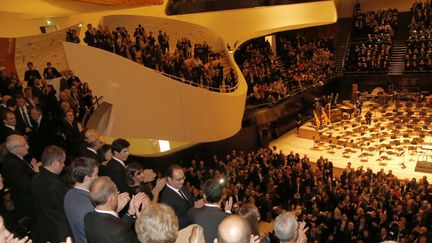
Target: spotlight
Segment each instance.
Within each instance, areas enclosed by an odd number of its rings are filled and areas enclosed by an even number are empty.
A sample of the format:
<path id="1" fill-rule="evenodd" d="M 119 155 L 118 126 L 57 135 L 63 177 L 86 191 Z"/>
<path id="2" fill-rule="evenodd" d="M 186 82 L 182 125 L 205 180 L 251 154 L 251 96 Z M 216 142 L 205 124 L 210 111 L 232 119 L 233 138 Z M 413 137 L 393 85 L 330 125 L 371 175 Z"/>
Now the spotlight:
<path id="1" fill-rule="evenodd" d="M 80 28 L 81 28 L 83 24 L 81 23 L 77 26 Z"/>
<path id="2" fill-rule="evenodd" d="M 50 25 L 53 23 L 49 20 L 46 20 L 46 22 L 49 26 Z"/>

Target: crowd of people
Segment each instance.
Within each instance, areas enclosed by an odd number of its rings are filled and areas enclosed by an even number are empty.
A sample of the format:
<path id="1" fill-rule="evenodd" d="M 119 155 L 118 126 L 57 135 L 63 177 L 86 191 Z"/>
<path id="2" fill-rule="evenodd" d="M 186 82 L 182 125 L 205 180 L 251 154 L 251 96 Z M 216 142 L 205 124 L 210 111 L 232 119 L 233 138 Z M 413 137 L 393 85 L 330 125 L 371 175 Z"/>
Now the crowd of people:
<path id="1" fill-rule="evenodd" d="M 159 31 L 156 37 L 151 30 L 146 32 L 142 25 L 138 25 L 132 36 L 125 27 L 117 27 L 112 33 L 108 26 L 96 28 L 89 23 L 83 40 L 87 45 L 99 48 L 115 53 L 145 66 L 175 77 L 184 81 L 191 81 L 193 85 L 209 89 L 225 92 L 237 84 L 237 79 L 233 70 L 229 71 L 224 71 L 225 67 L 222 64 L 221 55 L 213 51 L 210 45 L 205 42 L 192 44 L 191 40 L 185 37 L 177 40 L 175 50 L 170 52 L 169 35 L 165 32 Z"/>
<path id="2" fill-rule="evenodd" d="M 248 102 L 252 104 L 273 102 L 274 103 L 298 91 L 304 91 L 311 87 L 322 84 L 334 73 L 333 40 L 324 38 L 306 38 L 298 34 L 295 38 L 280 37 L 278 55 L 280 56 L 287 71 L 285 73 L 279 68 L 277 58 L 271 49 L 270 43 L 258 39 L 249 43 L 241 48 L 236 54 L 236 59 L 248 84 Z"/>
<path id="3" fill-rule="evenodd" d="M 429 2 L 422 3 L 421 1 L 416 1 L 413 5 L 411 9 L 412 16 L 409 28 L 410 35 L 407 41 L 407 50 L 405 58 L 405 71 L 428 71 L 432 70 L 432 60 L 431 56 L 432 48 L 432 28 L 431 7 Z"/>
<path id="4" fill-rule="evenodd" d="M 288 36 L 280 38 L 280 46 L 279 55 L 283 60 L 288 73 L 287 74 L 288 79 L 293 81 L 294 85 L 301 90 L 305 90 L 309 87 L 324 83 L 326 80 L 334 74 L 334 51 L 333 38 L 319 37 L 306 37 L 299 34 L 292 38 L 288 37 Z"/>
<path id="5" fill-rule="evenodd" d="M 347 71 L 361 71 L 370 72 L 385 71 L 389 69 L 390 65 L 390 60 L 392 45 L 392 38 L 394 34 L 394 29 L 398 23 L 398 9 L 390 9 L 374 11 L 362 12 L 359 4 L 354 9 L 354 22 L 352 39 L 352 43 L 347 58 L 348 62 L 346 68 Z"/>

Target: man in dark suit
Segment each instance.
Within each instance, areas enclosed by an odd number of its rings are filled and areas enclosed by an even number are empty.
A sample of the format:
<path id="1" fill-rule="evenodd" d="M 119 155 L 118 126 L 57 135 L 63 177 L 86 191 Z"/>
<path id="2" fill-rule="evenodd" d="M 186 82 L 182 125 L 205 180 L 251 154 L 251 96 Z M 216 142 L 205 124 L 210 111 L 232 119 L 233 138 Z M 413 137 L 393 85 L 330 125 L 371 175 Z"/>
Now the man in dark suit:
<path id="1" fill-rule="evenodd" d="M 65 152 L 62 148 L 55 146 L 48 146 L 42 154 L 42 165 L 40 168 L 40 172 L 34 176 L 31 186 L 39 225 L 39 231 L 40 238 L 38 242 L 64 242 L 67 237 L 72 235 L 71 229 L 67 220 L 63 205 L 65 196 L 69 188 L 68 184 L 64 182 L 60 174 L 64 167 L 64 162 L 66 158 Z"/>
<path id="2" fill-rule="evenodd" d="M 126 166 L 125 162 L 129 155 L 129 146 L 130 146 L 129 142 L 124 139 L 119 138 L 119 139 L 114 140 L 111 146 L 111 149 L 113 153 L 113 158 L 108 162 L 104 171 L 104 175 L 110 177 L 112 181 L 116 184 L 117 187 L 120 192 L 125 192 L 129 189 L 126 180 Z"/>
<path id="3" fill-rule="evenodd" d="M 88 242 L 95 243 L 117 242 L 132 243 L 139 242 L 131 227 L 134 223 L 135 214 L 138 213 L 136 209 L 141 206 L 144 207 L 149 204 L 149 200 L 144 198 L 146 197 L 144 193 L 140 193 L 136 195 L 131 199 L 128 211 L 121 219 L 116 212 L 118 205 L 118 194 L 116 186 L 108 177 L 99 177 L 90 185 L 90 197 L 96 206 L 95 211 L 87 214 L 84 219 L 85 234 L 87 238 Z"/>
<path id="4" fill-rule="evenodd" d="M 202 208 L 193 208 L 189 210 L 188 215 L 191 223 L 200 225 L 203 229 L 205 240 L 206 243 L 213 243 L 215 238 L 217 237 L 217 227 L 221 221 L 229 215 L 229 213 L 222 211 L 219 207 L 222 199 L 223 189 L 219 182 L 215 179 L 210 179 L 204 182 L 204 198 L 205 202 L 206 202 Z M 230 199 L 231 205 L 227 204 L 225 210 L 228 211 L 231 209 L 232 205 L 232 199 Z"/>
<path id="5" fill-rule="evenodd" d="M 16 118 L 14 113 L 8 109 L 5 109 L 2 114 L 3 124 L 0 129 L 0 144 L 5 142 L 7 137 L 14 134 L 17 135 L 21 135 L 21 133 L 20 132 L 16 130 Z"/>
<path id="6" fill-rule="evenodd" d="M 54 135 L 53 137 L 54 132 L 52 122 L 42 115 L 42 110 L 38 107 L 33 107 L 31 110 L 31 118 L 33 119 L 34 123 L 30 137 L 30 144 L 32 149 L 32 153 L 35 157 L 39 159 L 44 149 L 49 145 L 54 145 Z"/>
<path id="7" fill-rule="evenodd" d="M 32 179 L 36 173 L 36 168 L 24 159 L 28 152 L 29 147 L 24 137 L 19 135 L 12 135 L 7 138 L 6 145 L 8 152 L 3 159 L 3 174 L 5 181 L 5 183 L 11 191 L 12 200 L 13 200 L 18 218 L 29 217 L 27 218 L 35 220 L 35 213 L 33 209 L 33 199 L 31 191 L 31 183 Z M 32 162 L 36 167 L 36 160 Z"/>
<path id="8" fill-rule="evenodd" d="M 15 114 L 17 122 L 17 129 L 23 134 L 30 134 L 31 131 L 33 127 L 33 125 L 30 114 L 31 108 L 30 106 L 26 104 L 26 102 L 25 98 L 20 96 L 21 97 L 17 97 L 17 109 L 15 110 Z"/>
<path id="9" fill-rule="evenodd" d="M 102 162 L 98 155 L 97 156 L 97 152 L 103 144 L 101 140 L 100 141 L 100 136 L 98 132 L 94 129 L 87 129 L 84 131 L 84 145 L 83 145 L 81 150 L 80 151 L 80 156 L 82 157 L 86 157 L 90 158 L 94 160 L 99 164 Z"/>
<path id="10" fill-rule="evenodd" d="M 171 165 L 168 169 L 166 174 L 167 178 L 167 184 L 160 194 L 159 198 L 159 202 L 167 204 L 173 208 L 178 218 L 179 222 L 179 229 L 183 229 L 189 225 L 188 210 L 194 207 L 194 199 L 190 194 L 183 186 L 185 178 L 184 172 L 182 168 L 178 165 Z"/>
<path id="11" fill-rule="evenodd" d="M 24 76 L 24 80 L 28 82 L 27 85 L 29 86 L 33 86 L 34 82 L 41 79 L 41 76 L 38 70 L 33 68 L 33 64 L 32 62 L 28 62 L 27 64 L 28 70 L 26 70 Z"/>

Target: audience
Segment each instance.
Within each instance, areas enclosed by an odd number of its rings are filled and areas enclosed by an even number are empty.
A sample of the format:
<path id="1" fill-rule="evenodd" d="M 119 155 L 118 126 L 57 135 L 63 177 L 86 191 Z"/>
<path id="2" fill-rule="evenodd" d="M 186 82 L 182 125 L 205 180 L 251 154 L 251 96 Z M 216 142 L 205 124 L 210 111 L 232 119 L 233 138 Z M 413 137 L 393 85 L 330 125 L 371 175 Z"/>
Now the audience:
<path id="1" fill-rule="evenodd" d="M 432 60 L 431 55 L 432 47 L 431 43 L 432 39 L 431 37 L 432 29 L 431 21 L 432 21 L 430 10 L 431 12 L 431 7 L 429 2 L 422 3 L 421 1 L 415 1 L 411 9 L 412 16 L 411 21 L 409 27 L 409 32 L 410 34 L 407 41 L 407 49 L 405 59 L 405 71 L 416 71 L 425 72 L 432 70 Z"/>
<path id="2" fill-rule="evenodd" d="M 137 63 L 175 77 L 183 81 L 191 81 L 193 85 L 208 89 L 216 89 L 225 92 L 237 84 L 237 79 L 234 72 L 231 69 L 226 75 L 220 59 L 220 54 L 212 51 L 211 47 L 205 41 L 202 43 L 195 43 L 192 55 L 192 42 L 186 37 L 177 40 L 175 52 L 170 52 L 169 45 L 169 37 L 166 32 L 159 31 L 158 35 L 156 38 L 150 30 L 147 34 L 142 25 L 138 25 L 132 37 L 125 27 L 118 27 L 111 33 L 108 27 L 99 26 L 97 30 L 89 23 L 84 40 L 87 45 L 100 48 L 112 52 L 129 59 Z"/>
<path id="3" fill-rule="evenodd" d="M 348 164 L 340 176 L 333 175 L 333 163 L 321 156 L 314 167 L 306 154 L 302 157 L 292 151 L 287 155 L 275 148 L 262 148 L 247 153 L 232 151 L 221 159 L 215 156 L 210 160 L 192 161 L 169 167 L 165 178 L 137 163 L 128 163 L 130 142 L 120 138 L 113 141 L 112 145 L 104 144 L 96 130 L 81 128 L 85 113 L 92 111 L 92 91 L 71 72 L 67 72 L 64 78 L 66 88 L 59 90 L 59 99 L 55 97 L 56 90 L 46 84 L 46 79 L 58 77 L 60 73 L 48 63 L 42 77 L 30 61 L 22 83 L 16 76 L 7 77 L 1 71 L 0 84 L 2 99 L 1 111 L 3 123 L 0 132 L 0 139 L 5 142 L 7 152 L 3 157 L 1 169 L 7 187 L 11 192 L 19 235 L 31 235 L 35 241 L 64 242 L 67 236 L 73 236 L 75 242 L 198 242 L 202 231 L 206 242 L 252 242 L 272 242 L 277 238 L 282 242 L 362 242 L 370 241 L 427 242 L 432 240 L 431 187 L 425 176 L 420 180 L 398 180 L 390 170 L 387 174 L 382 170 L 376 173 L 362 167 L 355 169 Z M 253 41 L 241 48 L 237 58 L 249 86 L 249 102 L 276 102 L 299 90 L 303 91 L 323 83 L 334 71 L 332 40 L 320 37 L 312 38 L 298 36 L 281 36 L 278 53 L 288 71 L 284 72 L 278 68 L 277 58 L 267 42 Z M 84 40 L 88 44 L 123 56 L 146 66 L 193 82 L 204 87 L 234 87 L 237 81 L 234 72 L 224 75 L 224 69 L 207 43 L 193 43 L 187 38 L 180 38 L 171 54 L 169 47 L 169 36 L 161 31 L 156 36 L 139 25 L 131 38 L 125 27 L 118 27 L 113 33 L 106 27 L 88 25 Z M 394 27 L 397 25 L 397 9 L 363 13 L 357 8 L 354 16 L 355 34 L 366 38 L 352 48 L 350 56 L 354 61 L 350 68 L 356 71 L 378 71 L 388 69 Z M 427 70 L 429 59 L 429 4 L 415 3 L 412 8 L 413 16 L 407 54 L 407 67 L 417 66 L 419 70 Z M 259 226 L 260 221 L 274 222 L 274 233 L 261 233 Z M 0 242 L 3 238 L 19 242 L 4 227 L 0 227 Z M 75 41 L 73 30 L 67 40 Z M 42 167 L 35 158 L 42 158 Z M 333 97 L 324 98 L 329 102 L 333 102 Z M 63 169 L 71 161 L 70 167 Z"/>
<path id="4" fill-rule="evenodd" d="M 397 9 L 391 9 L 365 12 L 361 12 L 360 3 L 355 8 L 353 17 L 354 21 L 354 25 L 352 33 L 350 50 L 347 57 L 346 71 L 378 72 L 387 71 L 390 66 L 390 60 L 392 44 L 392 38 L 394 34 L 394 29 L 397 25 L 398 12 Z"/>
<path id="5" fill-rule="evenodd" d="M 241 48 L 236 53 L 236 59 L 248 84 L 248 102 L 252 104 L 270 102 L 276 102 L 298 91 L 304 91 L 311 87 L 322 84 L 333 74 L 334 68 L 332 40 L 324 38 L 306 38 L 298 34 L 295 38 L 284 36 L 280 37 L 278 47 L 278 53 L 287 71 L 283 72 L 279 67 L 277 57 L 272 51 L 269 43 L 258 39 L 250 42 Z"/>

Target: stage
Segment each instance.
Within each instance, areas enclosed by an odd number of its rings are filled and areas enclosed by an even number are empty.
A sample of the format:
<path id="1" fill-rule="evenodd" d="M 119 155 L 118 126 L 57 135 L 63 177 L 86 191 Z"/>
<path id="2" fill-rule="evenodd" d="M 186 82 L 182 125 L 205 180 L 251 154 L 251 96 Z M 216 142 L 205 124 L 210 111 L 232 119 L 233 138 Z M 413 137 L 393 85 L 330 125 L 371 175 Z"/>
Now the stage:
<path id="1" fill-rule="evenodd" d="M 311 121 L 306 122 L 300 129 L 299 135 L 295 129 L 272 142 L 269 146 L 275 146 L 286 154 L 292 151 L 299 153 L 301 157 L 307 153 L 311 161 L 315 161 L 321 156 L 332 161 L 334 166 L 338 168 L 345 168 L 347 162 L 351 162 L 353 168 L 359 167 L 370 168 L 375 172 L 384 169 L 386 173 L 389 169 L 399 178 L 415 178 L 420 179 L 425 175 L 432 180 L 432 165 L 432 127 L 431 123 L 432 117 L 432 109 L 413 102 L 401 102 L 396 105 L 381 106 L 373 102 L 365 102 L 360 119 L 356 117 L 349 118 L 348 114 L 344 114 L 345 119 L 318 130 Z M 368 110 L 372 113 L 372 124 L 365 124 L 364 116 Z"/>

